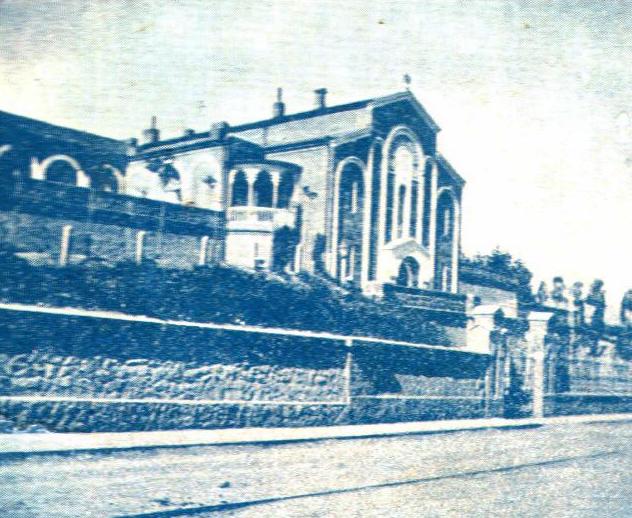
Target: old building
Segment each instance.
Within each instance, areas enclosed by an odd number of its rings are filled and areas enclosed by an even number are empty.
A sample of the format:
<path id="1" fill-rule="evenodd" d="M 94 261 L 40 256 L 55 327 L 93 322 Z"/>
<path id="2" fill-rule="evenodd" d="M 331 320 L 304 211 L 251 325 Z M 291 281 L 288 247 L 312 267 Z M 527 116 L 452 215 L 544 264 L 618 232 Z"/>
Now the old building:
<path id="1" fill-rule="evenodd" d="M 34 190 L 34 182 L 47 182 L 58 192 L 74 192 L 86 206 L 82 233 L 95 231 L 94 223 L 137 227 L 135 232 L 126 231 L 126 250 L 122 253 L 139 260 L 145 257 L 171 265 L 170 254 L 191 256 L 191 265 L 222 260 L 246 267 L 309 272 L 326 275 L 343 284 L 353 284 L 368 294 L 381 294 L 385 284 L 457 293 L 463 180 L 437 150 L 438 125 L 409 91 L 337 106 L 327 106 L 325 89 L 318 89 L 313 110 L 287 115 L 280 90 L 270 119 L 234 126 L 218 122 L 202 132 L 187 130 L 180 138 L 162 139 L 154 119 L 141 140 L 124 143 L 3 113 L 0 119 L 0 167 L 4 177 L 20 178 Z M 113 222 L 103 215 L 116 204 L 131 217 Z M 165 235 L 178 236 L 166 247 Z M 12 214 L 19 212 L 21 207 L 11 206 Z M 101 258 L 107 260 L 107 251 L 101 249 Z"/>

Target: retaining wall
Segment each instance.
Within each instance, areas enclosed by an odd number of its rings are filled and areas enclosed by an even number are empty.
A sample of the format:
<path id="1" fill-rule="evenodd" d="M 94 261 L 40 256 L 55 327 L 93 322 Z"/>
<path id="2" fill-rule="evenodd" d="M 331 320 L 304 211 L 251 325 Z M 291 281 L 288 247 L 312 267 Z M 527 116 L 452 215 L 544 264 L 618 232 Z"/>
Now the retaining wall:
<path id="1" fill-rule="evenodd" d="M 0 310 L 0 414 L 20 427 L 36 423 L 57 431 L 110 431 L 257 426 L 304 426 L 485 416 L 485 385 L 489 356 L 434 346 L 421 346 L 310 333 L 176 322 L 76 310 L 58 310 L 5 304 Z"/>

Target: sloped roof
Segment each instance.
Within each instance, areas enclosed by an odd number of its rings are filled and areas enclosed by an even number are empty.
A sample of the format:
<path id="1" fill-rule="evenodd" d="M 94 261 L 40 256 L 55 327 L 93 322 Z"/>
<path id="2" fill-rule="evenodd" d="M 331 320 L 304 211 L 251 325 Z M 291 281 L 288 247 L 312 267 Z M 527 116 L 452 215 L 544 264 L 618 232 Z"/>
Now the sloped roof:
<path id="1" fill-rule="evenodd" d="M 4 129 L 17 130 L 23 133 L 26 133 L 40 139 L 55 141 L 62 141 L 67 143 L 90 148 L 96 151 L 117 154 L 125 154 L 125 146 L 124 142 L 95 134 L 60 126 L 34 119 L 2 111 L 0 111 L 0 129 Z"/>

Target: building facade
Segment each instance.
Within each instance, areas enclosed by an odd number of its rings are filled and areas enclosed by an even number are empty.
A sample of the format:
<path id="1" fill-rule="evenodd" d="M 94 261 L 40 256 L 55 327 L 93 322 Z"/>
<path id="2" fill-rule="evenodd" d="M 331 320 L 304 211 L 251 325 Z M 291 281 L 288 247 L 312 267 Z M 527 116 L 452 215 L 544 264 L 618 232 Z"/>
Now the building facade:
<path id="1" fill-rule="evenodd" d="M 368 294 L 381 295 L 386 284 L 456 293 L 458 288 L 462 190 L 465 182 L 437 150 L 438 126 L 409 91 L 338 106 L 327 106 L 325 89 L 317 90 L 314 109 L 287 115 L 280 91 L 270 119 L 234 126 L 218 122 L 202 133 L 188 130 L 179 138 L 161 139 L 155 119 L 139 141 L 120 142 L 6 114 L 0 116 L 0 173 L 20 178 L 32 187 L 35 181 L 91 194 L 86 202 L 88 213 L 94 200 L 124 200 L 142 220 L 143 206 L 163 215 L 177 212 L 187 230 L 183 233 L 197 242 L 186 246 L 196 258 L 191 264 L 219 261 L 250 268 L 308 272 L 325 275 L 345 285 L 353 285 Z M 166 230 L 164 222 L 137 231 L 131 245 L 136 261 L 144 256 L 143 244 Z M 167 265 L 169 252 L 162 247 L 154 255 Z M 206 214 L 213 215 L 206 223 L 197 221 Z M 206 253 L 211 242 L 213 253 Z"/>

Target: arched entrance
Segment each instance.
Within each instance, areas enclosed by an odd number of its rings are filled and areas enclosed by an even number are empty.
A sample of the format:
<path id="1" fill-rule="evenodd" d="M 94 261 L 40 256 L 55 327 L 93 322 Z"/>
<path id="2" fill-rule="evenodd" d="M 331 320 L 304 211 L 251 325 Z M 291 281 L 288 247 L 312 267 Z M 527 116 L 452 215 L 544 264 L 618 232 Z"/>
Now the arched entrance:
<path id="1" fill-rule="evenodd" d="M 397 284 L 406 287 L 418 287 L 420 266 L 416 259 L 407 256 L 402 262 L 400 266 L 397 278 Z"/>

